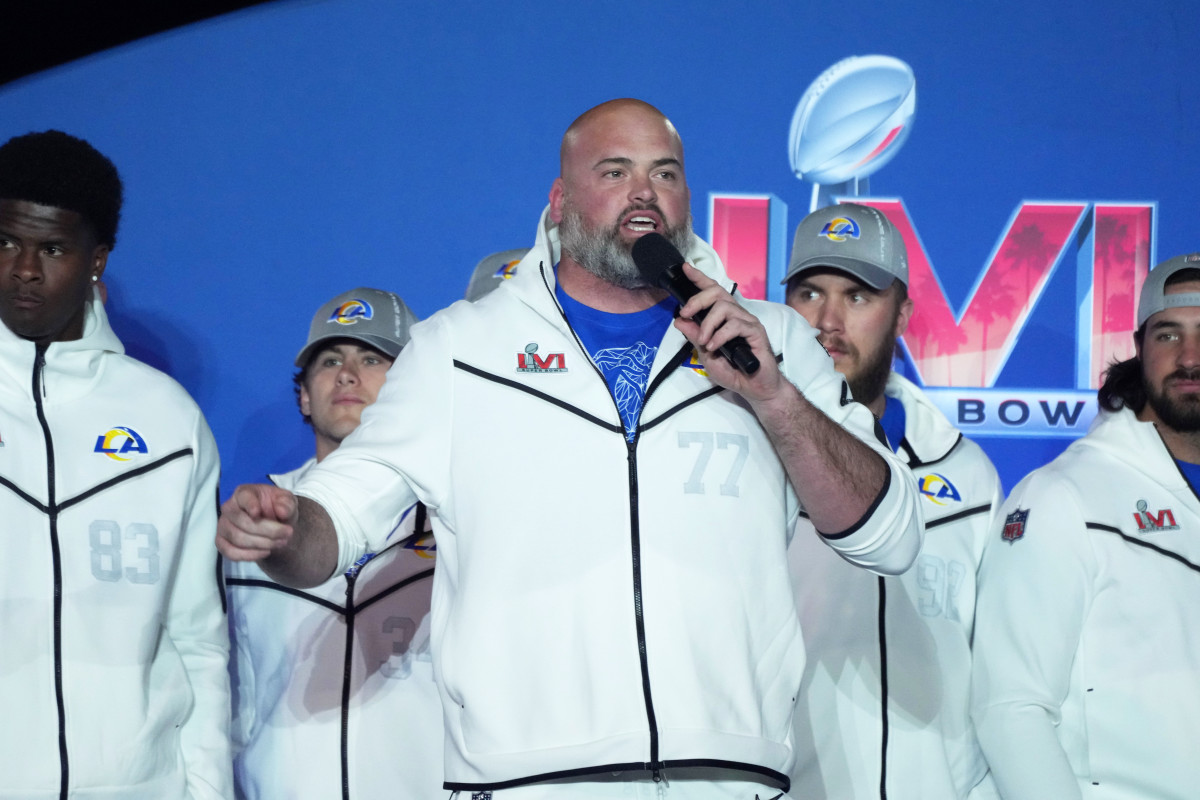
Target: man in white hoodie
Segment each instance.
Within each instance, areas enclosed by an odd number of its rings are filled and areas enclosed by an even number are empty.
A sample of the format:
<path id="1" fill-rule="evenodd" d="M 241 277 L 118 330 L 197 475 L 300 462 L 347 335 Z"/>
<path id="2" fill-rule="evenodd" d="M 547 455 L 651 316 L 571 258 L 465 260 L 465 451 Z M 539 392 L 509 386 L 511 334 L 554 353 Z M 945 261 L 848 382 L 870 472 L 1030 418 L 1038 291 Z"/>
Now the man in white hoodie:
<path id="1" fill-rule="evenodd" d="M 782 797 L 791 760 L 790 721 L 804 656 L 785 561 L 786 543 L 801 503 L 828 544 L 867 568 L 894 573 L 909 567 L 921 540 L 915 487 L 907 470 L 873 438 L 870 412 L 854 403 L 803 319 L 783 306 L 737 299 L 713 249 L 692 234 L 682 143 L 670 120 L 644 102 L 624 98 L 600 105 L 576 119 L 564 135 L 560 166 L 532 248 L 509 279 L 475 303 L 459 302 L 418 325 L 359 429 L 290 493 L 271 486 L 241 486 L 226 503 L 217 545 L 231 558 L 256 560 L 286 583 L 318 583 L 357 558 L 382 520 L 416 498 L 428 505 L 439 550 L 432 611 L 434 664 L 446 717 L 446 788 L 500 798 L 670 796 L 685 798 Z M 641 275 L 630 254 L 633 244 L 654 231 L 687 255 L 682 271 L 700 290 L 682 306 Z M 740 336 L 762 365 L 755 372 L 739 372 L 717 352 Z"/>
<path id="2" fill-rule="evenodd" d="M 1195 797 L 1200 781 L 1200 763 L 1195 756 L 1200 729 L 1200 401 L 1200 252 L 1163 261 L 1150 272 L 1140 292 L 1134 358 L 1110 365 L 1098 394 L 1100 411 L 1089 432 L 1048 465 L 1032 472 L 1014 489 L 993 525 L 979 574 L 972 708 L 980 741 L 1003 797 L 1108 800 Z"/>
<path id="3" fill-rule="evenodd" d="M 908 270 L 906 248 L 899 231 L 879 209 L 850 202 L 815 210 L 798 225 L 788 271 L 786 301 L 811 323 L 857 399 L 879 419 L 891 447 L 906 463 L 918 481 L 926 533 L 916 564 L 903 575 L 885 578 L 856 569 L 803 533 L 796 534 L 788 551 L 808 658 L 794 727 L 798 759 L 792 775 L 797 795 L 807 798 L 945 800 L 988 796 L 992 786 L 969 719 L 969 687 L 976 573 L 992 515 L 1002 496 L 997 471 L 980 447 L 962 435 L 914 384 L 892 371 L 893 356 L 915 306 L 907 294 Z"/>
<path id="4" fill-rule="evenodd" d="M 229 731 L 228 640 L 211 538 L 215 533 L 219 465 L 215 444 L 200 409 L 173 379 L 128 356 L 109 324 L 97 287 L 116 239 L 123 189 L 115 166 L 86 142 L 57 130 L 16 137 L 0 147 L 0 480 L 0 736 L 0 796 L 36 800 L 71 797 L 134 797 L 173 800 L 227 800 L 232 794 Z"/>
<path id="5" fill-rule="evenodd" d="M 254 562 L 225 562 L 233 646 L 235 774 L 239 797 L 249 800 L 319 796 L 347 800 L 436 797 L 442 782 L 442 720 L 429 651 L 429 610 L 435 551 L 425 508 L 418 504 L 402 509 L 378 551 L 360 558 L 347 571 L 312 589 L 295 590 L 273 582 Z M 307 472 L 333 452 L 360 423 L 363 410 L 375 401 L 390 366 L 405 344 L 416 318 L 398 294 L 360 287 L 328 300 L 313 315 L 306 343 L 297 356 L 295 382 L 300 413 L 313 430 L 316 454 L 295 471 L 269 477 L 276 486 L 291 490 Z"/>

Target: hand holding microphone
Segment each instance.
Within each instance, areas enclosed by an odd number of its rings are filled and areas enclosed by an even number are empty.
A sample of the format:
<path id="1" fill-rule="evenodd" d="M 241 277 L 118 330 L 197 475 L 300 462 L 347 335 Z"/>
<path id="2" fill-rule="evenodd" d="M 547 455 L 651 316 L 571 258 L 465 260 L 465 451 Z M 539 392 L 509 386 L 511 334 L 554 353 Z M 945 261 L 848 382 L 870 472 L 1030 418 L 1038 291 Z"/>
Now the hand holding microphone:
<path id="1" fill-rule="evenodd" d="M 665 237 L 657 233 L 648 233 L 637 240 L 632 247 L 632 258 L 643 277 L 651 284 L 665 290 L 682 305 L 699 292 L 698 288 L 683 272 L 684 257 Z M 737 336 L 717 348 L 718 352 L 743 374 L 752 375 L 759 369 L 760 363 L 745 338 Z M 707 316 L 707 309 L 702 309 L 693 316 L 693 321 L 700 324 Z"/>

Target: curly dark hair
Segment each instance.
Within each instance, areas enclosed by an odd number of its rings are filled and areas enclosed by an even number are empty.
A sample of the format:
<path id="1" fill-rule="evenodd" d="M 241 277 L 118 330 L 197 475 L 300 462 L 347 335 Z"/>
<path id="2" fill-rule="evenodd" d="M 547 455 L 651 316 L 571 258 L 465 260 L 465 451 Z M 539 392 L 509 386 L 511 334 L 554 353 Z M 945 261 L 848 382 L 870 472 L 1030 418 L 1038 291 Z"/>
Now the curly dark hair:
<path id="1" fill-rule="evenodd" d="M 114 248 L 123 198 L 123 184 L 113 163 L 86 141 L 57 130 L 49 130 L 14 137 L 0 147 L 0 199 L 25 201 L 65 209 L 80 214 L 93 230 L 101 244 Z"/>
<path id="2" fill-rule="evenodd" d="M 309 368 L 312 362 L 311 356 L 309 361 L 304 367 L 297 370 L 294 374 L 292 380 L 293 381 L 294 393 L 298 408 L 300 407 L 301 397 L 301 389 L 306 386 L 306 382 Z M 312 428 L 312 423 L 311 416 L 304 414 L 301 410 L 301 415 L 305 424 Z"/>

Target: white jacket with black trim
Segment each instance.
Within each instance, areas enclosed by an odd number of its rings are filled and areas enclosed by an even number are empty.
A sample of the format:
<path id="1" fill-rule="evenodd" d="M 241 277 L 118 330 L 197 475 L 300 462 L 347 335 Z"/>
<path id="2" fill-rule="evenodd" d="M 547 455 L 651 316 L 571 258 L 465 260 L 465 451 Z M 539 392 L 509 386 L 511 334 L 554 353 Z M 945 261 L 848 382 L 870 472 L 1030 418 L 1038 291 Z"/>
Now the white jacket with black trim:
<path id="1" fill-rule="evenodd" d="M 1001 485 L 995 468 L 979 446 L 965 438 L 914 384 L 893 372 L 885 393 L 901 401 L 906 413 L 905 433 L 897 449 L 917 479 L 926 531 L 920 554 L 912 568 L 898 577 L 875 576 L 849 565 L 812 535 L 812 525 L 802 519 L 788 553 L 808 659 L 794 723 L 797 761 L 792 773 L 794 795 L 804 798 L 918 800 L 958 800 L 978 785 L 976 797 L 990 796 L 992 786 L 969 718 L 970 650 L 974 620 L 975 576 L 993 515 L 1001 502 Z"/>
<path id="2" fill-rule="evenodd" d="M 82 339 L 52 343 L 44 351 L 0 325 L 0 516 L 5 520 L 0 545 L 0 798 L 122 798 L 214 800 L 233 797 L 229 728 L 228 639 L 214 546 L 219 466 L 215 443 L 199 408 L 174 380 L 125 354 L 96 295 L 86 309 Z"/>
<path id="3" fill-rule="evenodd" d="M 371 798 L 432 798 L 441 794 L 443 737 L 442 714 L 429 652 L 429 610 L 435 552 L 423 506 L 406 507 L 378 554 L 319 586 L 300 591 L 279 585 L 252 562 L 225 562 L 233 657 L 235 775 L 239 797 L 248 800 L 299 800 L 312 797 L 365 800 Z M 276 485 L 289 490 L 317 462 L 312 458 L 297 470 L 270 478 Z"/>
<path id="4" fill-rule="evenodd" d="M 972 706 L 979 737 L 1002 796 L 1127 800 L 1196 798 L 1200 784 L 1200 761 L 1195 757 L 1200 734 L 1200 502 L 1151 423 L 1139 421 L 1131 411 L 1100 412 L 1089 432 L 1048 465 L 1032 472 L 1014 489 L 991 531 L 980 570 Z"/>
<path id="5" fill-rule="evenodd" d="M 401 506 L 417 498 L 428 506 L 438 546 L 432 633 L 434 664 L 446 716 L 446 788 L 464 790 L 505 787 L 563 777 L 671 767 L 728 767 L 785 786 L 792 759 L 789 725 L 804 658 L 786 564 L 786 543 L 798 509 L 781 462 L 743 399 L 718 388 L 689 362 L 692 348 L 675 328 L 668 328 L 655 359 L 636 435 L 629 443 L 608 386 L 568 325 L 553 293 L 558 234 L 543 213 L 536 244 L 511 279 L 474 304 L 459 302 L 419 324 L 357 431 L 302 480 L 296 491 L 324 505 L 338 528 L 342 569 L 375 543 L 371 538 Z M 880 451 L 890 465 L 889 481 L 864 520 L 828 543 L 865 566 L 886 572 L 907 569 L 919 546 L 921 531 L 912 474 L 874 439 L 871 413 L 853 401 L 806 322 L 785 305 L 743 301 L 763 321 L 785 372 L 813 403 Z M 731 285 L 712 249 L 694 237 L 688 260 L 727 287 Z"/>

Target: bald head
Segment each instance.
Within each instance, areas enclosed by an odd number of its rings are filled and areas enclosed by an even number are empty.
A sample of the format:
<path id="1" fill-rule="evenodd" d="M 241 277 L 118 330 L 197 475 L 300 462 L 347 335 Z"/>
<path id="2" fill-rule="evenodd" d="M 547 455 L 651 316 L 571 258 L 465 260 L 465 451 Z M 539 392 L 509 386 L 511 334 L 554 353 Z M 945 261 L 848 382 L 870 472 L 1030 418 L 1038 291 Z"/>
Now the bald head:
<path id="1" fill-rule="evenodd" d="M 607 130 L 614 127 L 618 128 L 636 122 L 645 123 L 650 122 L 660 124 L 674 140 L 681 162 L 683 150 L 682 141 L 676 129 L 667 117 L 653 105 L 634 98 L 621 98 L 605 102 L 586 111 L 573 121 L 564 134 L 560 149 L 560 174 L 566 174 L 571 153 L 580 139 L 585 137 L 594 129 Z"/>

